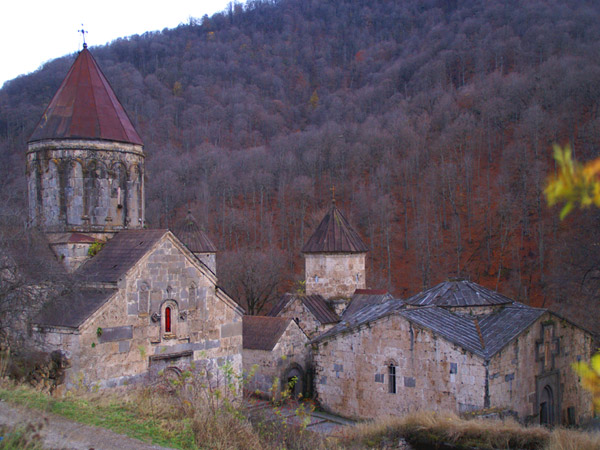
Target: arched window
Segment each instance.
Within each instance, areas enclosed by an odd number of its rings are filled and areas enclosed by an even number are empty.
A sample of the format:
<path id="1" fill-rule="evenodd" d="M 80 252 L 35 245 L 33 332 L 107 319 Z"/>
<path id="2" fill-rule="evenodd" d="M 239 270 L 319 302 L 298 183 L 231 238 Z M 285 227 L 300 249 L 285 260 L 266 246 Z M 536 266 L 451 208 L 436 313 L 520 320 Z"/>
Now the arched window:
<path id="1" fill-rule="evenodd" d="M 171 307 L 166 307 L 165 310 L 165 333 L 171 333 Z"/>
<path id="2" fill-rule="evenodd" d="M 397 391 L 396 386 L 396 366 L 392 363 L 390 363 L 388 367 L 389 387 L 389 393 L 394 394 L 396 394 Z"/>

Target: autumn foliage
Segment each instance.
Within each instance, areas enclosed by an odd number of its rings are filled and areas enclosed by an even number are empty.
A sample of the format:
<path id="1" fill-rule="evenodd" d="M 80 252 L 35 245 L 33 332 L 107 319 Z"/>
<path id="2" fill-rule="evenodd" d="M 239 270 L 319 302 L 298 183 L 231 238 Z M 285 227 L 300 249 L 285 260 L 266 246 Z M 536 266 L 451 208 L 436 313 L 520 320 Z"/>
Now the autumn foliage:
<path id="1" fill-rule="evenodd" d="M 276 251 L 283 255 L 281 292 L 302 275 L 300 250 L 330 204 L 330 187 L 335 184 L 337 203 L 371 249 L 367 258 L 369 288 L 386 288 L 403 298 L 451 277 L 465 277 L 535 306 L 555 305 L 576 311 L 596 309 L 600 280 L 600 259 L 592 244 L 599 241 L 596 210 L 558 220 L 560 215 L 546 207 L 544 188 L 554 165 L 550 148 L 553 143 L 568 144 L 579 161 L 595 159 L 600 135 L 600 54 L 600 3 L 591 1 L 538 0 L 524 2 L 339 0 L 253 0 L 209 17 L 196 18 L 177 28 L 119 39 L 107 46 L 90 48 L 145 142 L 147 157 L 146 216 L 151 227 L 170 227 L 190 208 L 221 251 L 242 255 Z M 23 210 L 26 197 L 24 154 L 28 137 L 73 60 L 73 54 L 47 63 L 39 70 L 6 83 L 0 91 L 0 184 L 2 201 L 12 210 Z"/>
<path id="2" fill-rule="evenodd" d="M 554 155 L 558 169 L 557 174 L 551 177 L 545 190 L 548 202 L 550 206 L 560 203 L 565 203 L 560 214 L 561 219 L 565 218 L 578 203 L 583 209 L 592 205 L 600 208 L 600 158 L 594 160 L 584 165 L 573 160 L 571 151 L 569 147 L 562 149 L 556 145 L 554 147 Z"/>

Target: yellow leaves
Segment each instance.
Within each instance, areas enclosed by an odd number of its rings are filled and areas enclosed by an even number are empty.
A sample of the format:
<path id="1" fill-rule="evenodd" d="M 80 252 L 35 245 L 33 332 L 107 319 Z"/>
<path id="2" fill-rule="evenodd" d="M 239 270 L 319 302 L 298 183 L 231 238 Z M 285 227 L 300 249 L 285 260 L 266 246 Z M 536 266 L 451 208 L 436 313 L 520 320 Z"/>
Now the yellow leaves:
<path id="1" fill-rule="evenodd" d="M 596 411 L 600 411 L 600 353 L 596 353 L 592 358 L 590 364 L 584 362 L 580 362 L 573 364 L 573 367 L 581 379 L 582 386 L 592 393 L 594 407 Z"/>
<path id="2" fill-rule="evenodd" d="M 558 173 L 550 177 L 547 185 L 544 191 L 549 205 L 552 206 L 558 203 L 565 203 L 560 213 L 560 218 L 564 219 L 578 203 L 583 208 L 593 205 L 600 208 L 600 158 L 583 165 L 574 160 L 573 161 L 571 149 L 567 146 L 563 150 L 560 146 L 554 145 L 554 155 L 557 165 Z"/>
<path id="3" fill-rule="evenodd" d="M 316 89 L 315 89 L 312 94 L 310 98 L 309 103 L 311 105 L 312 109 L 316 109 L 317 108 L 319 104 L 319 100 L 320 100 Z"/>
<path id="4" fill-rule="evenodd" d="M 182 95 L 183 89 L 182 85 L 180 81 L 176 81 L 173 86 L 173 95 L 178 97 Z"/>

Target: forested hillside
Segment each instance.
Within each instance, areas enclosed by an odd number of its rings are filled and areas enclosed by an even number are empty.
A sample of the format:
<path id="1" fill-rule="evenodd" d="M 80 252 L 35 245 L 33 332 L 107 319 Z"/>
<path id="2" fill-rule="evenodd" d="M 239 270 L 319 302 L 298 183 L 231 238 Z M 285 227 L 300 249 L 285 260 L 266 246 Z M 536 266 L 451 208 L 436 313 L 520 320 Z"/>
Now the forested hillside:
<path id="1" fill-rule="evenodd" d="M 569 144 L 581 161 L 597 156 L 600 139 L 600 4 L 591 0 L 529 1 L 254 0 L 214 16 L 195 19 L 177 29 L 131 37 L 91 49 L 144 140 L 147 154 L 147 218 L 151 227 L 170 226 L 190 208 L 222 251 L 226 267 L 237 254 L 260 262 L 276 260 L 287 281 L 302 276 L 300 249 L 330 204 L 333 185 L 337 202 L 370 246 L 368 284 L 404 297 L 451 277 L 466 277 L 527 303 L 546 306 L 551 302 L 596 308 L 600 262 L 597 212 L 584 211 L 559 222 L 557 210 L 548 210 L 542 192 L 547 175 L 553 171 L 552 143 Z M 5 208 L 21 207 L 26 200 L 23 168 L 27 138 L 75 57 L 71 55 L 48 63 L 37 72 L 8 82 L 0 92 L 0 149 L 3 160 L 0 176 Z"/>

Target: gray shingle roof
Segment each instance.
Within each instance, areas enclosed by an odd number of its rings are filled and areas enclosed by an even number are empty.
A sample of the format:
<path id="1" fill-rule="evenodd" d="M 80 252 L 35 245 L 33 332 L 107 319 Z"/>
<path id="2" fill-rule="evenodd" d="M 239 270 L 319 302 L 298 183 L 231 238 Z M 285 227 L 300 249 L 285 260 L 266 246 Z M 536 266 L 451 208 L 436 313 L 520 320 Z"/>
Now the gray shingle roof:
<path id="1" fill-rule="evenodd" d="M 314 343 L 336 335 L 345 331 L 357 328 L 364 324 L 373 322 L 396 312 L 404 307 L 404 303 L 398 299 L 393 299 L 381 304 L 368 305 L 357 311 L 348 318 L 343 320 L 313 340 Z"/>
<path id="2" fill-rule="evenodd" d="M 381 291 L 362 289 L 357 289 L 352 297 L 351 301 L 342 314 L 342 320 L 346 319 L 367 305 L 374 305 L 384 303 L 393 298 L 387 291 Z"/>
<path id="3" fill-rule="evenodd" d="M 278 302 L 267 315 L 273 317 L 279 316 L 279 315 L 289 303 L 298 299 L 305 305 L 318 321 L 322 324 L 337 323 L 340 319 L 332 309 L 330 309 L 325 299 L 320 295 L 304 295 L 284 294 Z"/>
<path id="4" fill-rule="evenodd" d="M 275 346 L 293 319 L 288 318 L 259 316 L 243 316 L 243 348 L 246 349 L 271 351 Z"/>
<path id="5" fill-rule="evenodd" d="M 347 220 L 334 204 L 332 206 L 302 249 L 302 253 L 364 253 L 368 251 L 368 248 L 359 235 L 351 226 Z"/>
<path id="6" fill-rule="evenodd" d="M 545 309 L 532 308 L 517 302 L 507 301 L 511 304 L 504 304 L 507 298 L 472 283 L 463 281 L 467 286 L 458 286 L 456 291 L 460 292 L 465 289 L 489 295 L 489 291 L 499 297 L 484 298 L 483 302 L 474 300 L 477 296 L 469 298 L 454 295 L 450 290 L 455 282 L 443 283 L 434 289 L 444 288 L 441 296 L 430 296 L 433 300 L 440 299 L 443 306 L 464 306 L 464 302 L 473 302 L 470 306 L 497 305 L 497 309 L 489 314 L 477 315 L 460 314 L 432 304 L 416 307 L 395 299 L 379 304 L 368 304 L 359 310 L 348 316 L 344 315 L 341 322 L 312 341 L 317 342 L 360 327 L 362 325 L 373 322 L 393 314 L 401 316 L 413 323 L 427 329 L 470 352 L 485 359 L 490 359 L 530 326 L 545 313 Z M 428 298 L 420 294 L 416 298 Z M 498 303 L 485 303 L 487 301 L 493 302 L 498 299 Z M 431 293 L 431 289 L 422 294 Z"/>
<path id="7" fill-rule="evenodd" d="M 406 300 L 408 304 L 421 306 L 434 305 L 444 307 L 495 306 L 493 305 L 512 304 L 514 301 L 498 293 L 475 283 L 464 280 L 459 281 L 448 281 L 441 283 Z"/>
<path id="8" fill-rule="evenodd" d="M 519 303 L 515 303 L 515 305 L 506 307 L 496 313 L 487 315 L 479 320 L 482 335 L 486 345 L 487 356 L 490 357 L 498 352 L 521 333 L 524 331 L 542 315 L 547 311 L 544 309 L 528 307 Z"/>
<path id="9" fill-rule="evenodd" d="M 483 347 L 476 328 L 474 319 L 460 315 L 452 313 L 442 308 L 431 306 L 418 308 L 403 311 L 398 313 L 412 322 L 429 329 L 439 335 L 471 352 L 483 357 L 485 357 L 485 351 Z"/>
<path id="10" fill-rule="evenodd" d="M 80 326 L 85 320 L 105 303 L 118 291 L 115 289 L 80 289 L 69 293 L 69 294 L 46 303 L 42 309 L 35 318 L 33 322 L 39 325 L 46 326 L 54 326 L 76 328 Z"/>
<path id="11" fill-rule="evenodd" d="M 136 264 L 138 260 L 142 257 L 160 240 L 167 230 L 125 230 L 119 232 L 110 240 L 106 243 L 100 252 L 81 266 L 75 273 L 79 279 L 89 282 L 106 283 L 114 283 Z"/>

